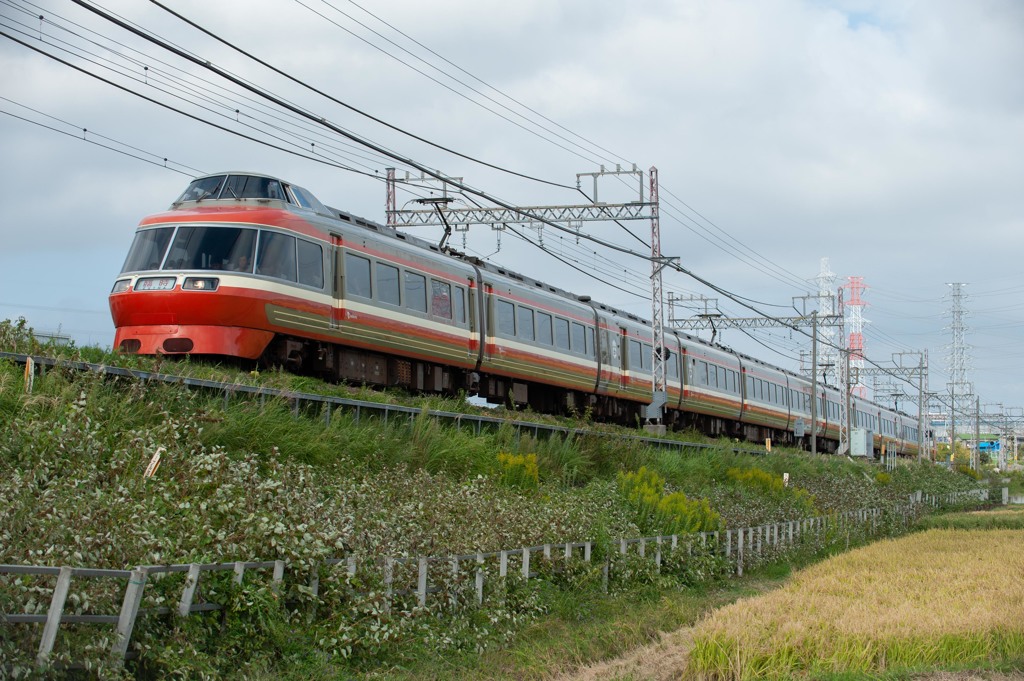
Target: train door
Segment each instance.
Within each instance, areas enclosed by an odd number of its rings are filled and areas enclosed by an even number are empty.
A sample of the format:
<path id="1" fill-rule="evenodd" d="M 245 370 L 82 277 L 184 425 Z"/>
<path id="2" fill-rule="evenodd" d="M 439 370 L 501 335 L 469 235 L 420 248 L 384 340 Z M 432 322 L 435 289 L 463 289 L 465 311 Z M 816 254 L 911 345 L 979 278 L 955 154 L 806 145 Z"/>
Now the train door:
<path id="1" fill-rule="evenodd" d="M 341 236 L 331 233 L 332 255 L 332 308 L 330 324 L 332 329 L 341 328 L 345 313 L 344 302 L 344 261 L 343 240 Z"/>
<path id="2" fill-rule="evenodd" d="M 467 320 L 469 331 L 468 355 L 467 359 L 474 362 L 478 371 L 483 360 L 486 327 L 485 322 L 486 318 L 485 307 L 486 299 L 482 287 L 490 287 L 483 283 L 479 269 L 474 265 L 476 278 L 469 278 L 467 292 Z"/>
<path id="3" fill-rule="evenodd" d="M 625 360 L 628 356 L 627 348 L 628 336 L 627 329 L 617 324 L 617 330 L 618 337 L 617 341 L 611 343 L 611 365 L 617 367 L 619 374 L 619 390 L 624 390 L 627 385 L 627 372 L 629 368 Z"/>

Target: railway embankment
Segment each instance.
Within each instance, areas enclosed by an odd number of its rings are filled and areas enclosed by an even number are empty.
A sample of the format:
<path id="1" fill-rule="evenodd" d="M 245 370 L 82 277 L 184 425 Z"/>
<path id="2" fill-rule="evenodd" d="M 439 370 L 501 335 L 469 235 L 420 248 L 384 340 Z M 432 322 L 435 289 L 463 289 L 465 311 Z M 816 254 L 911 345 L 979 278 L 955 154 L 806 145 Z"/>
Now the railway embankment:
<path id="1" fill-rule="evenodd" d="M 36 620 L 1 624 L 0 653 L 9 671 L 86 662 L 108 676 L 238 678 L 370 677 L 383 673 L 483 675 L 479 661 L 534 640 L 545 629 L 629 620 L 643 607 L 709 588 L 734 573 L 741 545 L 748 572 L 774 563 L 794 564 L 905 529 L 933 506 L 908 501 L 916 493 L 938 505 L 975 505 L 979 480 L 913 461 L 888 473 L 868 463 L 775 450 L 769 457 L 736 453 L 732 442 L 679 451 L 631 440 L 570 435 L 544 438 L 503 426 L 485 432 L 420 417 L 393 419 L 296 410 L 288 399 L 236 400 L 186 387 L 61 368 L 29 373 L 15 362 L 0 362 L 0 504 L 6 515 L 0 531 L 0 565 L 51 567 L 49 574 L 0 574 L 0 611 L 35 616 Z M 147 573 L 125 658 L 114 660 L 130 580 L 88 578 L 87 570 L 133 571 L 157 565 L 181 568 Z M 253 381 L 301 392 L 334 389 L 288 375 L 255 376 L 229 368 L 168 362 L 136 368 Z M 679 614 L 664 613 L 618 638 L 627 646 L 679 621 Z M 69 619 L 46 631 L 63 567 L 69 570 L 61 605 Z M 0 351 L 38 352 L 7 322 Z M 113 363 L 100 349 L 65 349 L 66 358 Z M 551 669 L 581 661 L 543 657 Z M 40 660 L 41 646 L 52 632 L 49 653 Z"/>

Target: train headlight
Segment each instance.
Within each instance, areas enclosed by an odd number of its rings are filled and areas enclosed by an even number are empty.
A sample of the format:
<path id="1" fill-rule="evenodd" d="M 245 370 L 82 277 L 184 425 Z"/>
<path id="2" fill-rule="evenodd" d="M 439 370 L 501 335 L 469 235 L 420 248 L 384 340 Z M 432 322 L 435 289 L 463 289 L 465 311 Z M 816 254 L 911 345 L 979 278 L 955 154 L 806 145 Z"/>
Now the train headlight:
<path id="1" fill-rule="evenodd" d="M 113 294 L 122 293 L 127 291 L 130 283 L 130 279 L 123 279 L 115 282 L 111 292 Z"/>
<path id="2" fill-rule="evenodd" d="M 176 283 L 176 277 L 152 277 L 150 278 L 142 278 L 137 281 L 135 287 L 135 291 L 165 291 L 172 290 Z"/>
<path id="3" fill-rule="evenodd" d="M 218 288 L 219 282 L 218 278 L 204 277 L 190 277 L 185 279 L 183 286 L 182 285 L 183 290 L 197 290 L 214 291 Z"/>

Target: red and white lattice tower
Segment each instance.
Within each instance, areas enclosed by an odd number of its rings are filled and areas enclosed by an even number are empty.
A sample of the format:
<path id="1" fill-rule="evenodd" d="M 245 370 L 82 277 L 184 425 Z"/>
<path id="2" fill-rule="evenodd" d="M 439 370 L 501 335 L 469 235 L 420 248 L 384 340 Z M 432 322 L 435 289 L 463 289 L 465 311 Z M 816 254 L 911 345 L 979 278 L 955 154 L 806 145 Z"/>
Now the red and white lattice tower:
<path id="1" fill-rule="evenodd" d="M 868 320 L 864 319 L 862 312 L 866 304 L 860 295 L 868 288 L 863 284 L 863 277 L 856 276 L 849 276 L 847 284 L 839 288 L 847 290 L 849 297 L 845 304 L 846 315 L 845 320 L 846 326 L 849 330 L 848 347 L 850 354 L 851 380 L 856 379 L 856 383 L 852 383 L 851 392 L 863 398 L 867 398 L 867 389 L 860 377 L 860 370 L 865 366 L 863 326 Z"/>

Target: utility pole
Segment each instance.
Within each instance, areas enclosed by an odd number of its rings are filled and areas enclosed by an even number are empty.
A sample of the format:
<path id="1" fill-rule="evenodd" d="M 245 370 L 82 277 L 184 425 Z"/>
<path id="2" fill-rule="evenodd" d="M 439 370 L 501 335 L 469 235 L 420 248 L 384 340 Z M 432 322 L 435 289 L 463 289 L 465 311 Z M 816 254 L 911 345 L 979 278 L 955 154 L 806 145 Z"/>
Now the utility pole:
<path id="1" fill-rule="evenodd" d="M 926 409 L 925 400 L 926 364 L 927 366 L 927 348 L 919 358 L 919 388 L 918 411 L 918 444 L 919 448 L 918 459 L 919 462 L 923 460 L 925 445 L 925 413 Z"/>
<path id="2" fill-rule="evenodd" d="M 817 403 L 818 399 L 817 378 L 817 335 L 818 331 L 817 318 L 817 312 L 816 310 L 811 313 L 812 321 L 812 389 L 811 412 L 811 449 L 812 455 L 817 455 Z"/>
<path id="3" fill-rule="evenodd" d="M 972 459 L 972 469 L 976 471 L 980 468 L 980 396 L 976 396 L 975 411 L 975 444 Z"/>
<path id="4" fill-rule="evenodd" d="M 950 384 L 951 393 L 950 416 L 949 422 L 950 432 L 950 460 L 951 468 L 954 464 L 955 456 L 956 433 L 955 426 L 956 401 L 955 383 Z"/>
<path id="5" fill-rule="evenodd" d="M 950 327 L 952 334 L 949 357 L 949 365 L 951 403 L 950 405 L 951 443 L 955 442 L 956 434 L 955 425 L 958 411 L 963 414 L 969 414 L 969 399 L 975 389 L 967 379 L 967 373 L 970 362 L 965 341 L 967 327 L 964 321 L 966 314 L 964 303 L 965 296 L 963 291 L 964 283 L 950 283 L 951 308 L 950 313 L 952 320 Z"/>
<path id="6" fill-rule="evenodd" d="M 653 337 L 652 350 L 652 403 L 643 409 L 644 416 L 655 423 L 654 430 L 659 432 L 665 428 L 661 424 L 662 408 L 667 402 L 667 394 L 665 364 L 663 283 L 662 271 L 667 263 L 662 257 L 660 241 L 658 172 L 656 166 L 649 169 L 651 217 L 651 254 L 652 326 Z"/>

